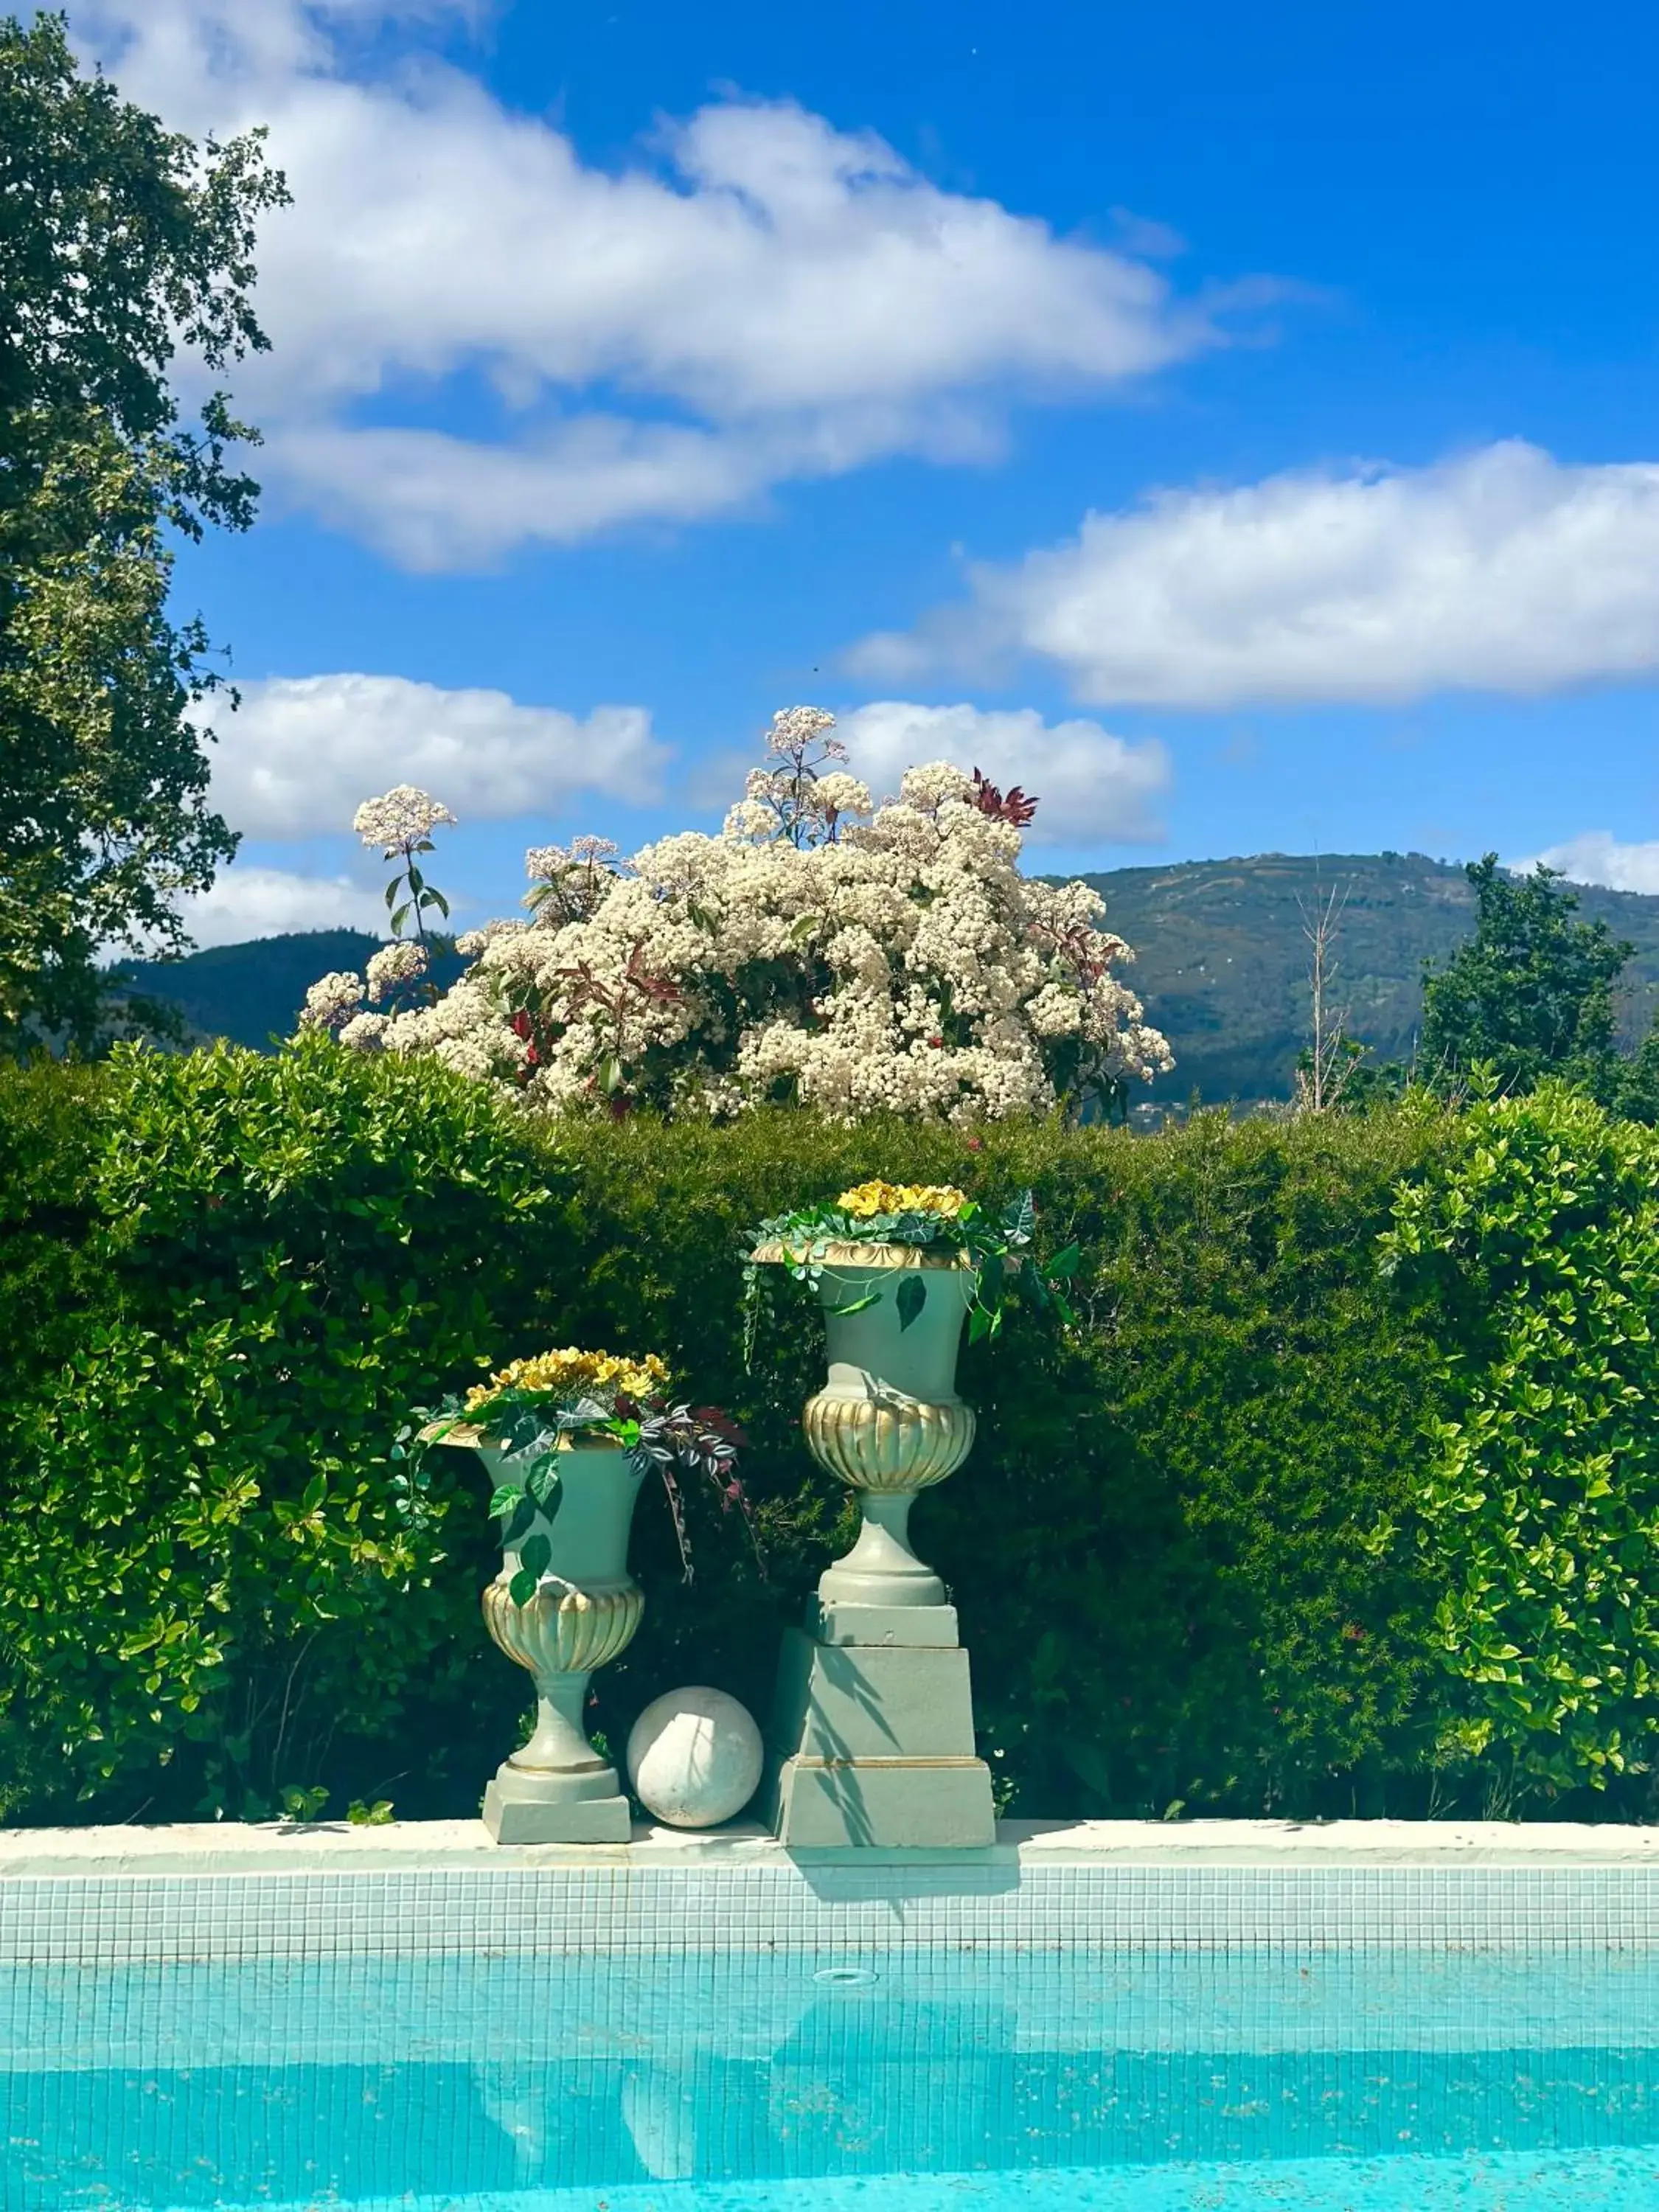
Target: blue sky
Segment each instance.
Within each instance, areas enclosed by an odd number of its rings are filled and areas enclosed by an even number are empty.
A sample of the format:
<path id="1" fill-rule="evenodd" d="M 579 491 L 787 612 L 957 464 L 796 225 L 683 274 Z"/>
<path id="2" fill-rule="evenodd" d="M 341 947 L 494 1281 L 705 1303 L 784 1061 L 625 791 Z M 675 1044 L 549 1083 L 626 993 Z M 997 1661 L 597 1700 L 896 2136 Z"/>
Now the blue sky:
<path id="1" fill-rule="evenodd" d="M 374 868 L 346 828 L 356 799 L 403 779 L 427 785 L 460 816 L 438 872 L 474 919 L 514 906 L 526 844 L 595 829 L 629 844 L 690 820 L 714 827 L 774 708 L 809 701 L 844 715 L 857 763 L 889 787 L 906 759 L 950 754 L 1043 794 L 1034 866 L 1102 867 L 1276 848 L 1553 855 L 1583 877 L 1659 890 L 1659 135 L 1650 126 L 1659 18 L 1634 6 L 1107 4 L 848 0 L 817 11 L 638 0 L 92 0 L 70 20 L 123 89 L 196 132 L 266 120 L 296 197 L 262 240 L 262 310 L 275 347 L 238 390 L 268 434 L 263 521 L 185 559 L 179 594 L 229 646 L 248 703 L 222 731 L 217 787 L 246 845 L 198 918 L 204 940 L 372 915 Z"/>

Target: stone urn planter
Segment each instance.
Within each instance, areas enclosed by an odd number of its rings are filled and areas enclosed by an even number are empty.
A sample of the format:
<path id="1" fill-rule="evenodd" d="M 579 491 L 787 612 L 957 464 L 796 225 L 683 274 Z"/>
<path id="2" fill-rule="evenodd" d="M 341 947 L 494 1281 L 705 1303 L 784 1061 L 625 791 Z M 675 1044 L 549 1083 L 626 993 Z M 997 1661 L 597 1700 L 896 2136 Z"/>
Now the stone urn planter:
<path id="1" fill-rule="evenodd" d="M 985 1847 L 995 1838 L 990 1771 L 976 1754 L 968 1656 L 944 1583 L 912 1550 L 908 1524 L 915 1497 L 958 1470 L 974 1443 L 975 1415 L 956 1391 L 957 1358 L 976 1279 L 972 1260 L 961 1254 L 872 1243 L 830 1243 L 823 1250 L 817 1288 L 827 1331 L 828 1377 L 803 1408 L 803 1432 L 816 1461 L 858 1494 L 861 1526 L 852 1548 L 822 1573 L 804 1628 L 786 1632 L 769 1740 L 769 1806 L 780 1839 L 795 1846 Z M 757 1248 L 755 1262 L 784 1262 L 786 1248 L 780 1242 Z"/>
<path id="2" fill-rule="evenodd" d="M 629 1534 L 643 1474 L 621 1444 L 607 1436 L 561 1438 L 557 1454 L 560 1498 L 551 1519 L 540 1511 L 504 1551 L 502 1569 L 483 1593 L 483 1621 L 498 1648 L 534 1679 L 538 1720 L 530 1741 L 504 1760 L 486 1790 L 483 1818 L 498 1843 L 627 1842 L 631 1828 L 629 1804 L 615 1768 L 600 1758 L 587 1738 L 582 1717 L 591 1674 L 625 1650 L 640 1625 L 645 1598 L 628 1571 Z M 485 1434 L 464 1425 L 451 1428 L 441 1441 L 477 1449 L 495 1487 L 513 1479 L 511 1455 Z M 549 1558 L 532 1596 L 516 1603 L 510 1590 L 525 1549 L 538 1534 L 548 1540 Z"/>
<path id="3" fill-rule="evenodd" d="M 586 1736 L 582 1713 L 592 1670 L 617 1656 L 635 1635 L 643 1610 L 643 1595 L 628 1571 L 629 1538 L 635 1506 L 644 1477 L 655 1471 L 665 1486 L 689 1577 L 690 1563 L 678 1484 L 688 1476 L 711 1483 L 724 1504 L 749 1508 L 734 1468 L 741 1432 L 716 1407 L 694 1407 L 678 1395 L 662 1358 L 566 1346 L 514 1359 L 422 1419 L 419 1444 L 443 1443 L 477 1450 L 491 1479 L 490 1511 L 499 1522 L 504 1564 L 482 1598 L 484 1619 L 492 1640 L 535 1680 L 538 1711 L 532 1739 L 502 1764 L 486 1791 L 483 1817 L 498 1843 L 627 1842 L 630 1810 L 615 1769 L 598 1755 Z"/>
<path id="4" fill-rule="evenodd" d="M 970 1261 L 903 1246 L 848 1243 L 828 1247 L 818 1287 L 827 1334 L 828 1380 L 803 1408 L 803 1431 L 815 1460 L 859 1494 L 862 1526 L 851 1551 L 825 1571 L 817 1587 L 822 1607 L 945 1607 L 947 1596 L 942 1582 L 915 1555 L 909 1542 L 908 1521 L 916 1494 L 949 1478 L 964 1462 L 975 1440 L 975 1414 L 956 1391 L 957 1360 L 975 1279 Z M 781 1247 L 762 1247 L 757 1260 L 781 1259 Z"/>

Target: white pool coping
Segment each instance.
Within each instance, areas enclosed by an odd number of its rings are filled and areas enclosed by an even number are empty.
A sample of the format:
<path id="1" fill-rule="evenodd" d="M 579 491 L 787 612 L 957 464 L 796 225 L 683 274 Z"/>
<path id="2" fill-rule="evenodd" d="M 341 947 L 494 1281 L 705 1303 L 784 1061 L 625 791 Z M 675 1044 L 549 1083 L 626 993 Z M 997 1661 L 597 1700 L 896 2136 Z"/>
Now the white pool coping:
<path id="1" fill-rule="evenodd" d="M 786 1850 L 763 1827 L 738 1823 L 704 1833 L 641 1826 L 628 1845 L 497 1846 L 477 1820 L 355 1826 L 342 1822 L 240 1824 L 233 1822 L 0 1830 L 0 1879 L 277 1874 L 396 1873 L 611 1866 L 750 1869 L 767 1865 L 1018 1867 L 1138 1865 L 1176 1868 L 1295 1866 L 1338 1870 L 1345 1866 L 1659 1866 L 1659 1826 L 1583 1824 L 1373 1820 L 1002 1821 L 994 1846 L 979 1850 Z"/>
<path id="2" fill-rule="evenodd" d="M 1346 1821 L 1004 1822 L 992 1847 L 976 1850 L 786 1850 L 757 1826 L 702 1833 L 642 1828 L 630 1844 L 497 1847 L 477 1820 L 352 1826 L 346 1822 L 18 1830 L 0 1833 L 0 1970 L 411 1958 L 544 1956 L 659 1960 L 776 1950 L 842 1957 L 889 1951 L 1136 1950 L 1563 1949 L 1659 1952 L 1659 1827 Z"/>

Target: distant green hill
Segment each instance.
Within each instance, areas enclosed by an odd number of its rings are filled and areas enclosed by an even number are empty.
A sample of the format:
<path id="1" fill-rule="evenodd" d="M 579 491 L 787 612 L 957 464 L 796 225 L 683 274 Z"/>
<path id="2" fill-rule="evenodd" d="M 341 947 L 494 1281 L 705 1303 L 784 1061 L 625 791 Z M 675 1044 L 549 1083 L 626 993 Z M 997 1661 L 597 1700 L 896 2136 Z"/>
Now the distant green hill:
<path id="1" fill-rule="evenodd" d="M 1334 1005 L 1348 1009 L 1348 1029 L 1384 1059 L 1410 1059 L 1420 1011 L 1423 958 L 1443 959 L 1473 929 L 1473 896 L 1462 868 L 1413 854 L 1310 857 L 1276 855 L 1113 871 L 1085 878 L 1106 898 L 1109 923 L 1138 954 L 1127 976 L 1173 1045 L 1178 1066 L 1153 1087 L 1152 1097 L 1182 1101 L 1196 1088 L 1208 1100 L 1278 1098 L 1290 1095 L 1297 1055 L 1308 1036 L 1308 951 L 1298 897 L 1310 911 L 1333 886 L 1348 893 L 1337 936 Z M 201 951 L 173 963 L 128 963 L 123 972 L 146 990 L 176 1000 L 194 1032 L 264 1048 L 271 1036 L 289 1034 L 309 985 L 331 969 L 361 969 L 379 939 L 349 929 L 280 936 Z M 1626 973 L 1626 1029 L 1631 1038 L 1644 1033 L 1659 1005 L 1659 897 L 1577 887 L 1584 918 L 1603 920 L 1638 948 Z"/>
<path id="2" fill-rule="evenodd" d="M 255 1048 L 266 1049 L 271 1037 L 291 1035 L 309 986 L 330 971 L 361 969 L 381 940 L 370 933 L 348 929 L 334 929 L 276 936 L 197 951 L 177 962 L 125 962 L 116 973 L 136 990 L 176 1002 L 192 1030 L 205 1038 L 223 1037 Z"/>
<path id="3" fill-rule="evenodd" d="M 1442 960 L 1473 932 L 1473 894 L 1461 867 L 1415 854 L 1264 856 L 1110 872 L 1085 878 L 1107 900 L 1108 923 L 1138 954 L 1127 978 L 1146 1002 L 1149 1018 L 1170 1037 L 1178 1066 L 1153 1086 L 1153 1097 L 1186 1098 L 1195 1087 L 1207 1100 L 1288 1097 L 1297 1055 L 1309 1037 L 1309 949 L 1299 900 L 1311 915 L 1333 888 L 1347 894 L 1335 940 L 1337 971 L 1328 1002 L 1347 1010 L 1347 1029 L 1382 1058 L 1410 1060 L 1420 1013 L 1423 959 Z M 1644 1033 L 1659 1004 L 1659 897 L 1575 886 L 1583 919 L 1601 919 L 1638 949 L 1626 973 L 1625 1029 L 1631 1038 Z"/>

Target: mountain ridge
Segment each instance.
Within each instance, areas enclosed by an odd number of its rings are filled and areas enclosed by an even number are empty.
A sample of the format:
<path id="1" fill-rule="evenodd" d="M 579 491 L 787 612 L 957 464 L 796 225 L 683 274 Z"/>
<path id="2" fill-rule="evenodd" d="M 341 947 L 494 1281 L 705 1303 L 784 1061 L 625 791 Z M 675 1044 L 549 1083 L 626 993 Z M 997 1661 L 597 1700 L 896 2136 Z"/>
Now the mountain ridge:
<path id="1" fill-rule="evenodd" d="M 1296 1061 L 1310 1033 L 1308 921 L 1333 891 L 1341 903 L 1334 936 L 1334 976 L 1328 975 L 1327 1007 L 1344 1012 L 1346 1030 L 1382 1060 L 1411 1060 L 1421 1012 L 1423 962 L 1442 963 L 1474 933 L 1475 902 L 1463 865 L 1387 850 L 1378 854 L 1263 854 L 1085 874 L 1107 902 L 1106 926 L 1125 938 L 1138 956 L 1125 975 L 1176 1051 L 1177 1068 L 1152 1085 L 1153 1097 L 1185 1098 L 1195 1087 L 1206 1100 L 1287 1097 L 1293 1089 Z M 1571 884 L 1582 919 L 1603 921 L 1636 947 L 1620 985 L 1620 1034 L 1633 1044 L 1659 1011 L 1659 896 Z"/>

